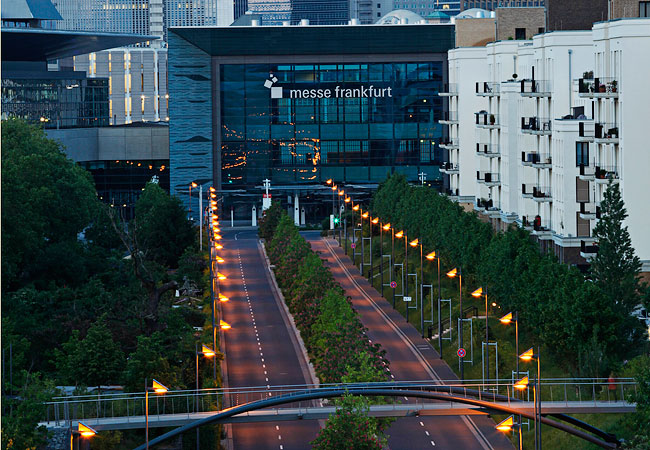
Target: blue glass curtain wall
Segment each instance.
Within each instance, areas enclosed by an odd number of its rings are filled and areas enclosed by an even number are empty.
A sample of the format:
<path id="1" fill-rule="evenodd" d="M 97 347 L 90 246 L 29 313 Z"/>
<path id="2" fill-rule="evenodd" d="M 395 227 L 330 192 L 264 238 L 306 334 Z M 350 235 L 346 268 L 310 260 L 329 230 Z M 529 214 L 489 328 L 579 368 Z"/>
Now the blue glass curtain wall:
<path id="1" fill-rule="evenodd" d="M 287 184 L 320 182 L 331 177 L 351 182 L 374 183 L 383 181 L 387 174 L 395 171 L 405 173 L 409 179 L 416 181 L 418 171 L 425 170 L 428 181 L 438 178 L 439 154 L 438 145 L 444 129 L 436 121 L 442 117 L 443 103 L 438 93 L 442 83 L 443 62 L 422 63 L 333 64 L 313 65 L 228 64 L 220 66 L 222 165 L 223 189 L 257 186 L 267 177 L 275 183 Z"/>

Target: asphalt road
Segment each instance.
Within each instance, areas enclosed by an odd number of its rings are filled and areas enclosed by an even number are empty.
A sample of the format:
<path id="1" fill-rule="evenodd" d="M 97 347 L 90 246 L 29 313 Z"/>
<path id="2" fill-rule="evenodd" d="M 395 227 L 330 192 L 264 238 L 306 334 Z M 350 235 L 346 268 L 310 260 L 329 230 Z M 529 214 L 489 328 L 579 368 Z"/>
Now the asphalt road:
<path id="1" fill-rule="evenodd" d="M 223 332 L 221 347 L 226 356 L 226 369 L 224 374 L 228 387 L 273 386 L 311 383 L 304 360 L 295 342 L 295 338 L 280 310 L 268 274 L 268 269 L 258 246 L 257 231 L 224 231 L 222 256 L 225 260 L 218 269 L 229 278 L 221 282 L 221 292 L 231 300 L 221 304 L 222 318 L 233 327 Z M 319 428 L 319 421 L 294 421 L 273 423 L 239 424 L 232 425 L 232 442 L 234 450 L 290 450 L 311 448 L 309 444 L 317 435 Z"/>
<path id="2" fill-rule="evenodd" d="M 319 252 L 337 281 L 351 298 L 354 307 L 360 315 L 361 321 L 368 330 L 368 336 L 374 343 L 380 343 L 387 352 L 392 379 L 399 381 L 440 379 L 446 380 L 457 379 L 452 370 L 440 359 L 438 354 L 400 314 L 363 278 L 337 245 L 335 241 L 329 241 L 331 246 L 316 233 L 304 233 L 310 242 L 314 250 Z M 389 445 L 392 450 L 434 449 L 513 449 L 512 445 L 501 433 L 494 429 L 495 423 L 490 418 L 479 416 L 434 416 L 423 416 L 398 419 L 389 429 Z"/>

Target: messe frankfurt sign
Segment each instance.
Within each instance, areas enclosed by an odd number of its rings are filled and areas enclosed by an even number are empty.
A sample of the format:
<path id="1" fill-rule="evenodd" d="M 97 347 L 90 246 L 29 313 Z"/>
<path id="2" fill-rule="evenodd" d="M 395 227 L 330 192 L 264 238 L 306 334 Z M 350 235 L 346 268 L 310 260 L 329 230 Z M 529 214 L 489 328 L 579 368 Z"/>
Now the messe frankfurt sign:
<path id="1" fill-rule="evenodd" d="M 290 89 L 275 85 L 279 79 L 271 74 L 268 80 L 265 81 L 264 86 L 270 90 L 271 98 L 274 99 L 288 98 L 295 99 L 312 99 L 335 98 L 388 98 L 392 97 L 392 87 L 380 87 L 373 85 L 361 85 L 355 83 L 353 87 L 342 86 L 330 83 L 321 84 L 317 87 L 313 87 L 298 89 Z M 285 92 L 289 94 L 285 98 Z"/>

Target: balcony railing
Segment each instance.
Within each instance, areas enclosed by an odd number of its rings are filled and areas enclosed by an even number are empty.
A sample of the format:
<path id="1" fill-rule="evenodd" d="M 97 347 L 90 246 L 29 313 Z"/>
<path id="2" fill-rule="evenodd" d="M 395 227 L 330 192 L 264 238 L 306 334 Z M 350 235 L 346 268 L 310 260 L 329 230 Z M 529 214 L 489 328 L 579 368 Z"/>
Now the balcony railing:
<path id="1" fill-rule="evenodd" d="M 459 143 L 458 138 L 451 138 L 453 139 L 449 139 L 440 142 L 439 146 L 442 148 L 450 150 L 459 148 Z"/>
<path id="2" fill-rule="evenodd" d="M 552 159 L 550 154 L 542 154 L 535 152 L 522 152 L 522 165 L 527 166 L 531 166 L 537 168 L 550 168 L 552 164 Z"/>
<path id="3" fill-rule="evenodd" d="M 583 141 L 591 141 L 594 139 L 595 135 L 595 130 L 591 123 L 588 124 L 584 122 L 579 122 L 579 125 L 578 134 L 580 138 L 584 138 Z"/>
<path id="4" fill-rule="evenodd" d="M 608 123 L 596 122 L 594 125 L 594 136 L 595 140 L 605 141 L 610 142 L 614 142 L 618 141 L 619 137 L 619 129 L 616 123 Z"/>
<path id="5" fill-rule="evenodd" d="M 484 144 L 476 143 L 476 153 L 479 155 L 489 157 L 496 157 L 500 156 L 500 149 L 498 145 L 492 144 Z"/>
<path id="6" fill-rule="evenodd" d="M 547 118 L 531 117 L 521 117 L 521 125 L 522 133 L 537 134 L 551 134 L 551 130 L 552 120 Z"/>
<path id="7" fill-rule="evenodd" d="M 479 209 L 486 210 L 494 207 L 494 203 L 492 199 L 489 199 L 479 198 L 477 199 L 476 200 L 476 208 Z"/>
<path id="8" fill-rule="evenodd" d="M 458 123 L 458 115 L 457 111 L 444 111 L 442 117 L 439 121 L 439 123 L 443 124 L 447 124 Z"/>
<path id="9" fill-rule="evenodd" d="M 438 95 L 441 96 L 451 96 L 458 95 L 458 84 L 456 83 L 446 83 L 442 86 L 444 87 L 439 91 Z"/>
<path id="10" fill-rule="evenodd" d="M 540 97 L 551 96 L 552 90 L 552 85 L 551 81 L 545 80 L 521 80 L 521 86 L 520 91 L 523 96 L 536 97 Z"/>
<path id="11" fill-rule="evenodd" d="M 477 180 L 479 183 L 492 184 L 498 184 L 500 181 L 500 174 L 498 173 L 486 172 L 477 171 Z"/>
<path id="12" fill-rule="evenodd" d="M 583 164 L 579 165 L 579 179 L 587 181 L 592 180 L 595 178 L 595 167 L 591 164 Z"/>
<path id="13" fill-rule="evenodd" d="M 580 207 L 579 212 L 581 219 L 586 220 L 600 219 L 601 215 L 601 211 L 600 206 L 596 205 L 593 203 L 579 203 Z"/>
<path id="14" fill-rule="evenodd" d="M 499 126 L 499 119 L 498 115 L 486 113 L 488 112 L 481 112 L 475 113 L 475 117 L 476 125 L 482 128 L 495 128 Z"/>
<path id="15" fill-rule="evenodd" d="M 480 96 L 494 96 L 499 95 L 500 91 L 500 83 L 496 82 L 476 82 L 476 94 Z"/>
<path id="16" fill-rule="evenodd" d="M 585 257 L 587 255 L 593 256 L 598 252 L 599 248 L 598 244 L 593 242 L 589 243 L 583 240 L 581 240 L 581 251 L 580 249 L 581 256 Z"/>
<path id="17" fill-rule="evenodd" d="M 446 195 L 451 196 L 459 196 L 459 190 L 458 188 L 454 189 L 449 188 L 445 188 L 443 191 Z"/>
<path id="18" fill-rule="evenodd" d="M 617 97 L 619 92 L 617 79 L 610 77 L 607 78 L 603 77 L 598 78 L 580 78 L 579 81 L 578 88 L 579 96 L 584 97 Z"/>
<path id="19" fill-rule="evenodd" d="M 595 180 L 608 181 L 610 178 L 614 180 L 619 180 L 619 170 L 617 166 L 596 166 L 594 176 Z"/>
<path id="20" fill-rule="evenodd" d="M 550 231 L 550 221 L 542 221 L 540 216 L 536 216 L 531 220 L 528 219 L 527 216 L 522 216 L 522 225 L 526 228 L 532 230 L 536 232 L 546 232 Z"/>
<path id="21" fill-rule="evenodd" d="M 535 201 L 543 202 L 544 201 L 548 201 L 552 198 L 551 194 L 551 190 L 550 187 L 536 186 L 534 186 L 533 189 L 532 196 Z"/>
<path id="22" fill-rule="evenodd" d="M 459 167 L 458 163 L 445 162 L 441 164 L 440 171 L 443 173 L 452 174 L 459 173 Z"/>
<path id="23" fill-rule="evenodd" d="M 533 194 L 533 190 L 535 186 L 536 185 L 528 184 L 522 184 L 522 196 L 525 198 L 532 198 Z"/>

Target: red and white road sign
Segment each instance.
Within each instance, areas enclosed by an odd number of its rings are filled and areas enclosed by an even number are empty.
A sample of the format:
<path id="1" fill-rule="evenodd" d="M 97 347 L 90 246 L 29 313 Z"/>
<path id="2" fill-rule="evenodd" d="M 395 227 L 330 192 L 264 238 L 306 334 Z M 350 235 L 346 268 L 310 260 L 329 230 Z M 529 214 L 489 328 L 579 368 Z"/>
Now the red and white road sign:
<path id="1" fill-rule="evenodd" d="M 458 357 L 460 358 L 464 358 L 466 356 L 466 352 L 464 348 L 459 348 L 457 352 Z"/>

